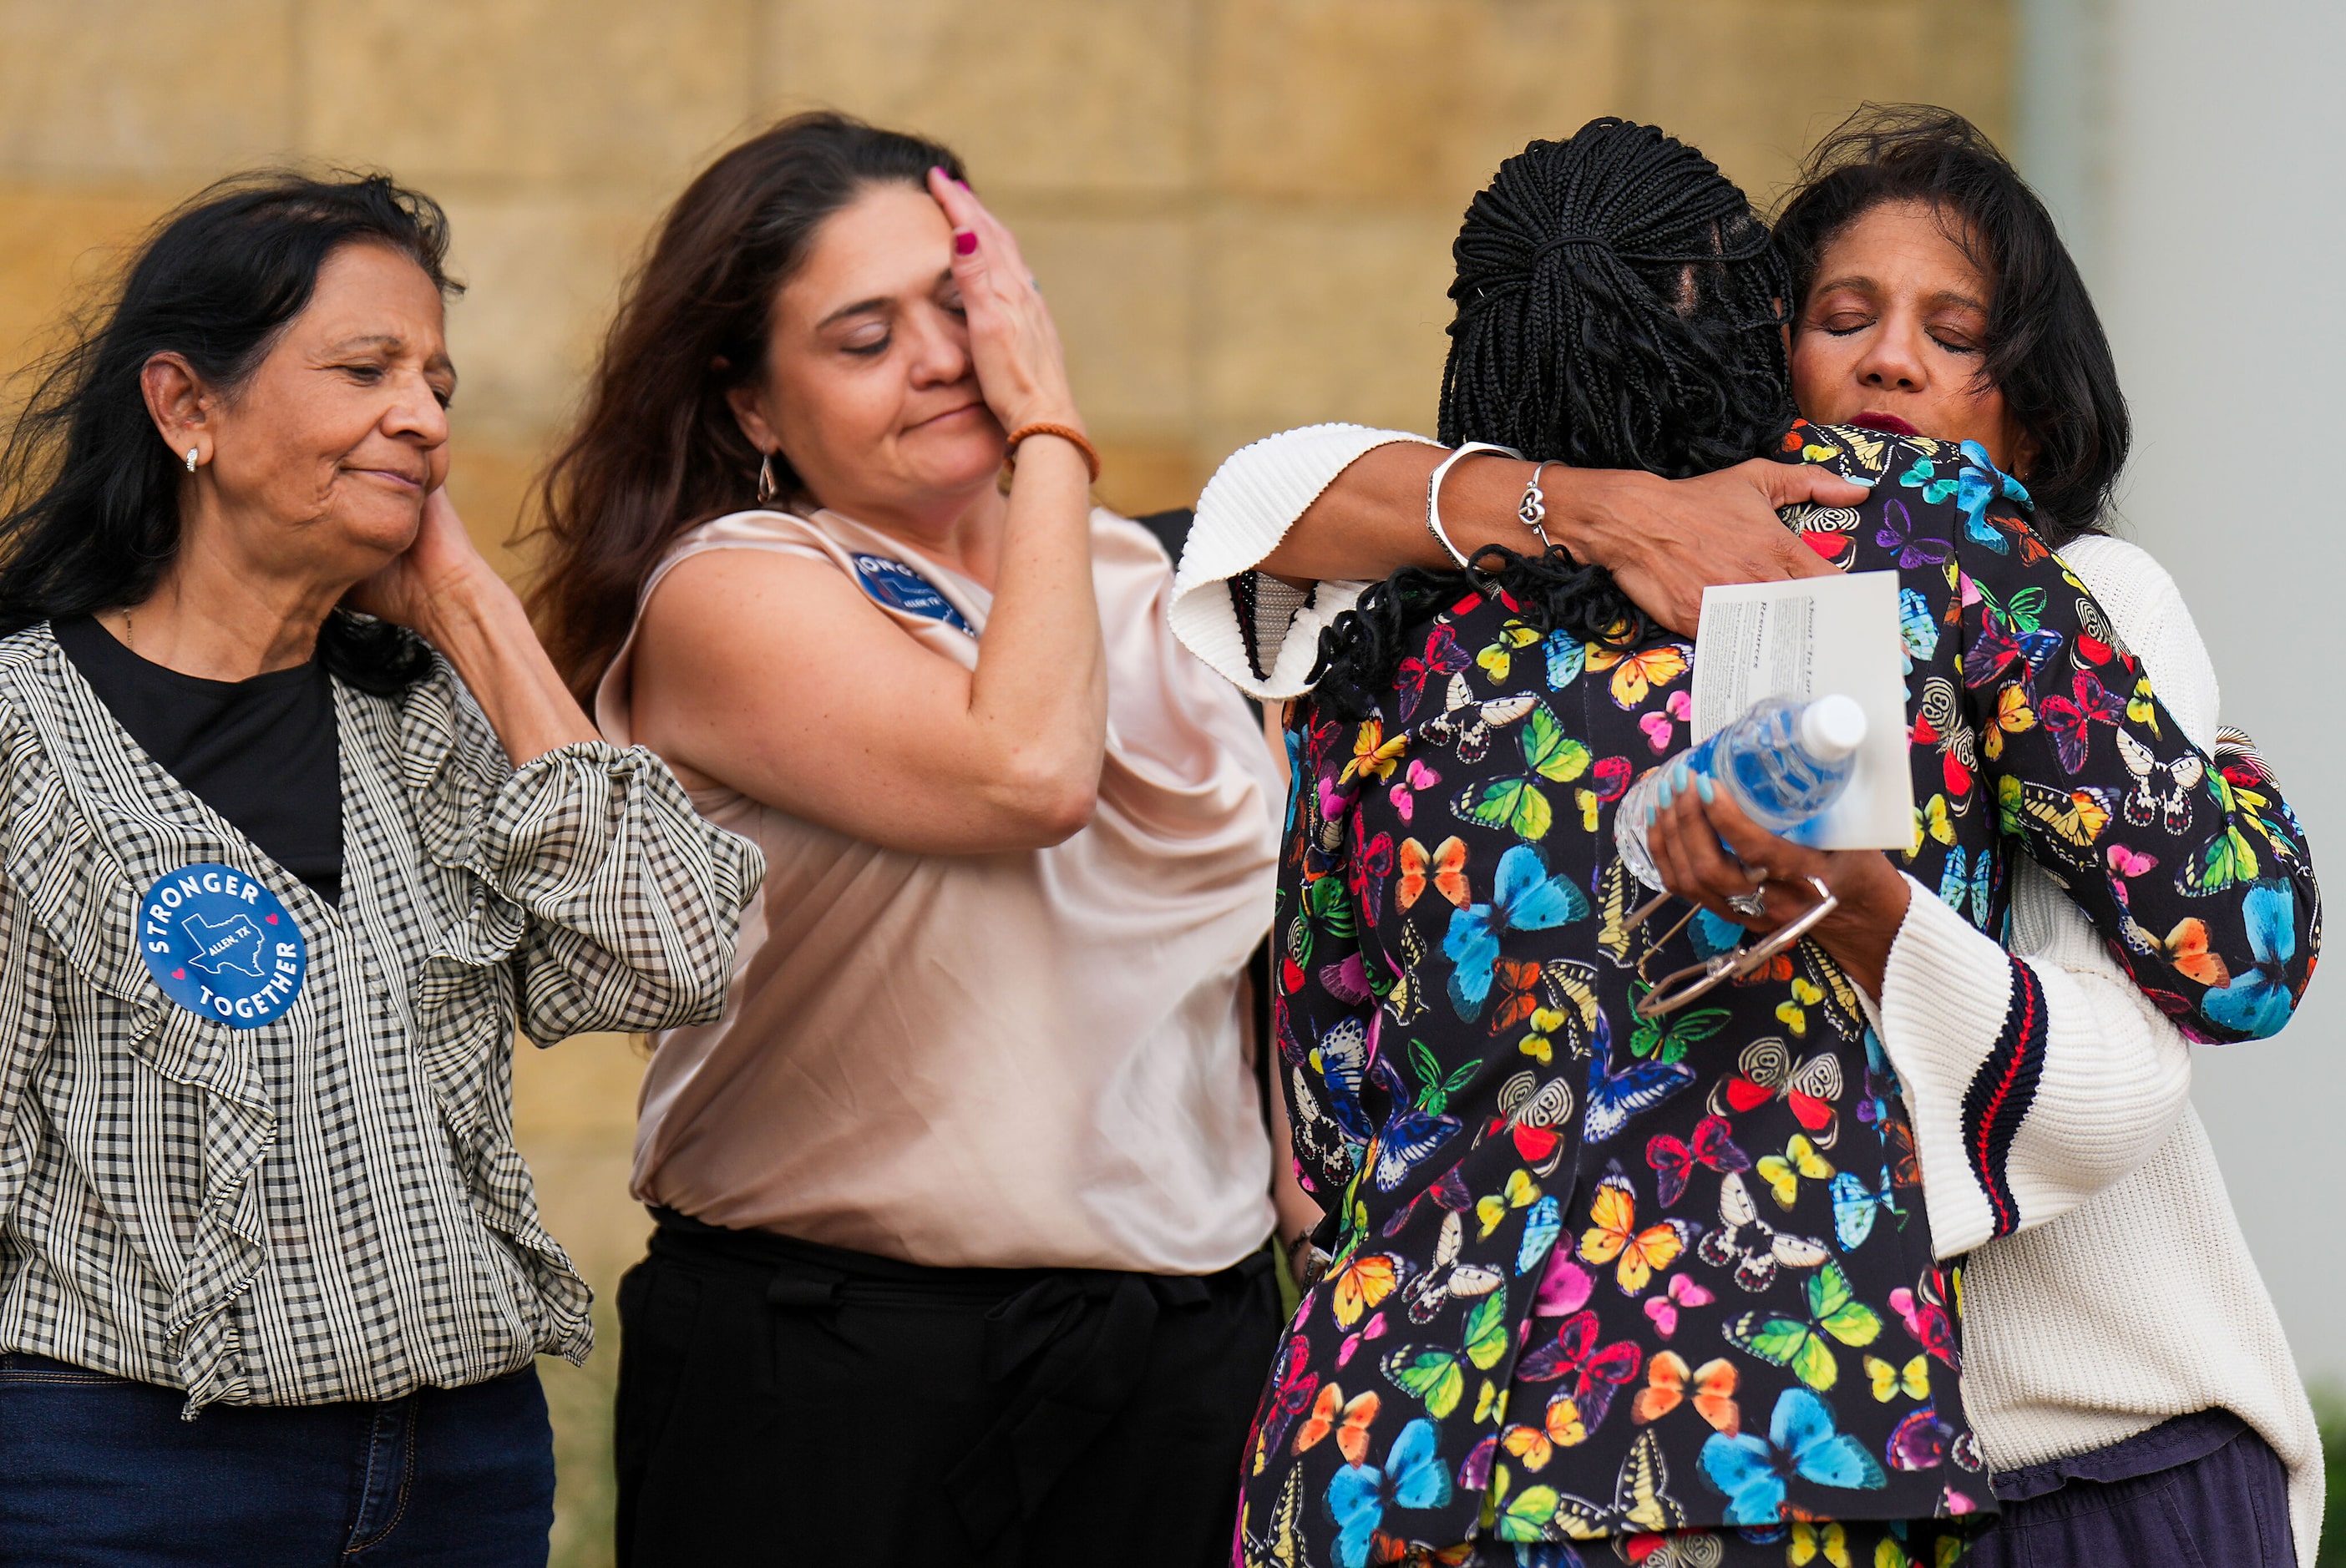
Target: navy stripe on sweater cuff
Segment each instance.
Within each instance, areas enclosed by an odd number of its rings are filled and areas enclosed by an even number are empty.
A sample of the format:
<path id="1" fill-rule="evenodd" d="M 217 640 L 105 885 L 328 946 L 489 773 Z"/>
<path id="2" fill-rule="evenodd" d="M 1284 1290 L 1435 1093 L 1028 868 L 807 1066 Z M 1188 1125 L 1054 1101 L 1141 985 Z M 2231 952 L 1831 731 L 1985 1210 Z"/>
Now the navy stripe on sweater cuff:
<path id="1" fill-rule="evenodd" d="M 1994 1237 L 2010 1235 L 2020 1227 L 2019 1207 L 2008 1181 L 2007 1159 L 2012 1143 L 2032 1104 L 2043 1070 L 2046 1044 L 2046 1007 L 2041 983 L 2027 964 L 2011 960 L 2013 982 L 2005 1015 L 1994 1044 L 1972 1078 L 1963 1103 L 1963 1126 L 1965 1152 L 1975 1178 L 1989 1200 Z"/>

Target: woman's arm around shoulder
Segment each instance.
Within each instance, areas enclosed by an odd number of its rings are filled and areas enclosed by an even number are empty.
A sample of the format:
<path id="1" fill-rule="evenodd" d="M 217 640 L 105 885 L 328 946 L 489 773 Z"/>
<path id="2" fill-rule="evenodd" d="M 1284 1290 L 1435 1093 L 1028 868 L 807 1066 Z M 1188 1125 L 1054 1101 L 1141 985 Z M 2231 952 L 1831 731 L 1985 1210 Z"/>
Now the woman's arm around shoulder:
<path id="1" fill-rule="evenodd" d="M 1178 638 L 1209 667 L 1258 700 L 1271 701 L 1304 694 L 1320 630 L 1353 605 L 1370 582 L 1383 575 L 1365 553 L 1357 565 L 1347 565 L 1339 546 L 1323 552 L 1328 571 L 1288 572 L 1288 576 L 1321 579 L 1307 587 L 1270 575 L 1267 563 L 1286 548 L 1287 535 L 1317 508 L 1323 494 L 1379 449 L 1394 443 L 1415 444 L 1437 460 L 1441 449 L 1410 433 L 1330 423 L 1290 430 L 1254 442 L 1226 458 L 1202 491 L 1178 569 L 1170 617 Z"/>
<path id="2" fill-rule="evenodd" d="M 2314 965 L 2320 895 L 2301 831 L 2267 768 L 2244 746 L 2200 747 L 2194 730 L 2165 700 L 2149 666 L 2087 584 L 2014 519 L 2003 530 L 2006 549 L 1965 547 L 1963 565 L 1971 581 L 1959 630 L 1965 710 L 1981 733 L 1982 781 L 2007 834 L 2017 837 L 2116 947 L 2144 992 L 2190 1034 L 2214 1043 L 2267 1037 L 2284 1026 Z M 2171 650 L 2179 627 L 2201 666 L 2206 657 L 2178 602 L 2160 613 L 2173 585 L 2137 552 L 2130 579 L 2149 614 L 2128 614 Z M 2213 675 L 2178 675 L 2178 687 L 2214 697 Z"/>
<path id="3" fill-rule="evenodd" d="M 2185 1106 L 2189 1084 L 2189 1044 L 2168 1014 L 2154 1004 L 2052 874 L 2027 861 L 2014 871 L 2010 952 L 1913 877 L 1888 872 L 1897 884 L 1867 990 L 1878 990 L 1883 1044 L 1912 1110 L 1934 1244 L 1943 1257 L 2058 1217 L 2123 1178 L 2158 1148 Z M 2188 738 L 2215 733 L 2216 687 L 2211 667 L 2170 580 L 2142 552 L 2111 540 L 2077 552 L 2089 579 L 2066 590 L 2107 594 L 2110 616 L 2077 612 L 2096 629 L 2096 651 L 2127 644 L 2139 650 L 2144 674 L 2177 694 L 2168 724 Z M 1705 809 L 1753 865 L 1771 856 L 1837 860 L 1759 836 L 1723 801 Z M 2045 593 L 1991 583 L 1977 585 L 1998 611 L 2035 619 L 2045 610 Z M 2039 721 L 2019 698 L 1996 703 L 2006 762 L 2014 735 Z M 2062 860 L 2073 884 L 2092 880 L 2079 847 Z M 2069 802 L 2083 816 L 2109 794 L 2090 787 Z M 2205 952 L 2188 964 L 2208 974 Z M 2050 639 L 2029 644 L 2049 657 Z"/>
<path id="4" fill-rule="evenodd" d="M 2007 952 L 1918 883 L 1892 952 L 1880 1006 L 1886 1045 L 1907 1082 L 1937 1247 L 1942 1257 L 2058 1217 L 2127 1176 L 2161 1145 L 2188 1099 L 2190 1045 L 2172 1020 L 2147 1001 L 2078 907 L 2033 864 L 2015 870 Z M 2218 687 L 2211 661 L 2171 577 L 2143 550 L 2116 539 L 2091 535 L 2065 551 L 2064 558 L 2107 612 L 2113 630 L 2137 654 L 2184 735 L 2204 747 L 2217 735 Z"/>
<path id="5" fill-rule="evenodd" d="M 1178 580 L 1173 625 L 1184 643 L 1218 671 L 1259 698 L 1291 697 L 1307 690 L 1320 630 L 1352 606 L 1366 585 L 1405 566 L 1447 569 L 1454 560 L 1427 527 L 1429 482 L 1449 452 L 1422 435 L 1344 423 L 1293 429 L 1254 443 L 1226 460 L 1202 493 Z M 1773 509 L 1808 500 L 1850 504 L 1864 493 L 1824 468 L 1760 461 L 1677 483 L 1647 473 L 1576 469 L 1484 453 L 1458 463 L 1443 478 L 1440 506 L 1445 537 L 1467 556 L 1493 545 L 1525 553 L 1541 546 L 1518 513 L 1535 473 L 1544 497 L 1545 536 L 1578 558 L 1613 569 L 1625 590 L 1663 626 L 1691 634 L 1706 585 L 1811 575 L 1829 569 L 1779 523 Z"/>

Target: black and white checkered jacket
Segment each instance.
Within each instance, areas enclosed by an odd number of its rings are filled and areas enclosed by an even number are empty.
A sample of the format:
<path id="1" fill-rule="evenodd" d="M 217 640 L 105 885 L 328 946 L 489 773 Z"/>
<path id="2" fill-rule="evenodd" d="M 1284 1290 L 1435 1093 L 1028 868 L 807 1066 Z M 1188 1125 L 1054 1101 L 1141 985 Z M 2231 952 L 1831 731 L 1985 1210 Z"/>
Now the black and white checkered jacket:
<path id="1" fill-rule="evenodd" d="M 757 849 L 706 823 L 652 753 L 591 743 L 563 747 L 514 769 L 477 704 L 445 664 L 395 699 L 336 684 L 346 870 L 340 908 L 331 908 L 158 767 L 118 726 L 42 625 L 0 641 L 0 1347 L 186 1390 L 189 1414 L 212 1402 L 277 1405 L 393 1399 L 422 1385 L 461 1386 L 523 1368 L 541 1349 L 579 1359 L 591 1348 L 587 1288 L 540 1220 L 530 1176 L 513 1143 L 510 1090 L 515 1025 L 541 1044 L 588 1030 L 648 1031 L 715 1019 L 729 986 L 740 912 L 765 871 Z M 167 873 L 197 862 L 225 862 L 274 892 L 308 942 L 308 973 L 290 1010 L 260 1027 L 235 1029 L 171 1002 L 145 966 L 134 937 L 138 896 Z"/>

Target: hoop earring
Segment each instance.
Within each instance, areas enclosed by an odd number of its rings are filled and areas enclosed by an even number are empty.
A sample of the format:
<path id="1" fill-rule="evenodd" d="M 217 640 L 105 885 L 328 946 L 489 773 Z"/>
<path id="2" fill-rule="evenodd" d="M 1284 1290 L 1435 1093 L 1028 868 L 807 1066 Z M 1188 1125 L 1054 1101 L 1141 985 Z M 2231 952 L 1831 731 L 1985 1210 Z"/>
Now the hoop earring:
<path id="1" fill-rule="evenodd" d="M 185 461 L 187 472 L 192 474 L 197 470 L 199 449 L 192 446 L 187 452 Z"/>
<path id="2" fill-rule="evenodd" d="M 756 489 L 756 498 L 760 504 L 770 506 L 779 497 L 771 469 L 771 454 L 761 453 Z"/>

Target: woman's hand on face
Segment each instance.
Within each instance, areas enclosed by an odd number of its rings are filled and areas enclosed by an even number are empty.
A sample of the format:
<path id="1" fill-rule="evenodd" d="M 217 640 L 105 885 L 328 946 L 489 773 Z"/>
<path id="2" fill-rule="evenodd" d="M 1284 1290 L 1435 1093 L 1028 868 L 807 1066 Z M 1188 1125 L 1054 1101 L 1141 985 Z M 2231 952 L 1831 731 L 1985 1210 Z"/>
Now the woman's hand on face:
<path id="1" fill-rule="evenodd" d="M 1671 764 L 1670 799 L 1647 828 L 1647 845 L 1668 891 L 1759 934 L 1775 931 L 1807 911 L 1817 901 L 1807 879 L 1820 880 L 1840 900 L 1839 907 L 1810 933 L 1870 995 L 1879 996 L 1890 951 L 1907 911 L 1911 890 L 1882 852 L 1873 850 L 1821 851 L 1769 833 L 1751 821 L 1727 793 L 1681 764 Z M 1756 916 L 1733 907 L 1728 900 L 1753 892 L 1757 887 L 1765 912 Z"/>
<path id="2" fill-rule="evenodd" d="M 965 311 L 974 367 L 984 397 L 1006 433 L 1037 422 L 1084 428 L 1067 383 L 1061 344 L 1053 319 L 1010 231 L 967 188 L 933 168 L 928 174 L 928 188 L 954 229 L 952 269 Z"/>
<path id="3" fill-rule="evenodd" d="M 418 531 L 409 548 L 351 590 L 343 601 L 348 607 L 408 627 L 437 644 L 443 640 L 435 625 L 441 612 L 452 607 L 458 596 L 495 575 L 472 541 L 444 485 L 427 494 Z"/>
<path id="4" fill-rule="evenodd" d="M 422 636 L 445 657 L 477 700 L 515 767 L 525 766 L 551 748 L 597 739 L 597 731 L 564 684 L 536 636 L 518 597 L 481 555 L 443 487 L 428 494 L 418 531 L 409 548 L 344 596 L 345 606 L 404 626 Z"/>

